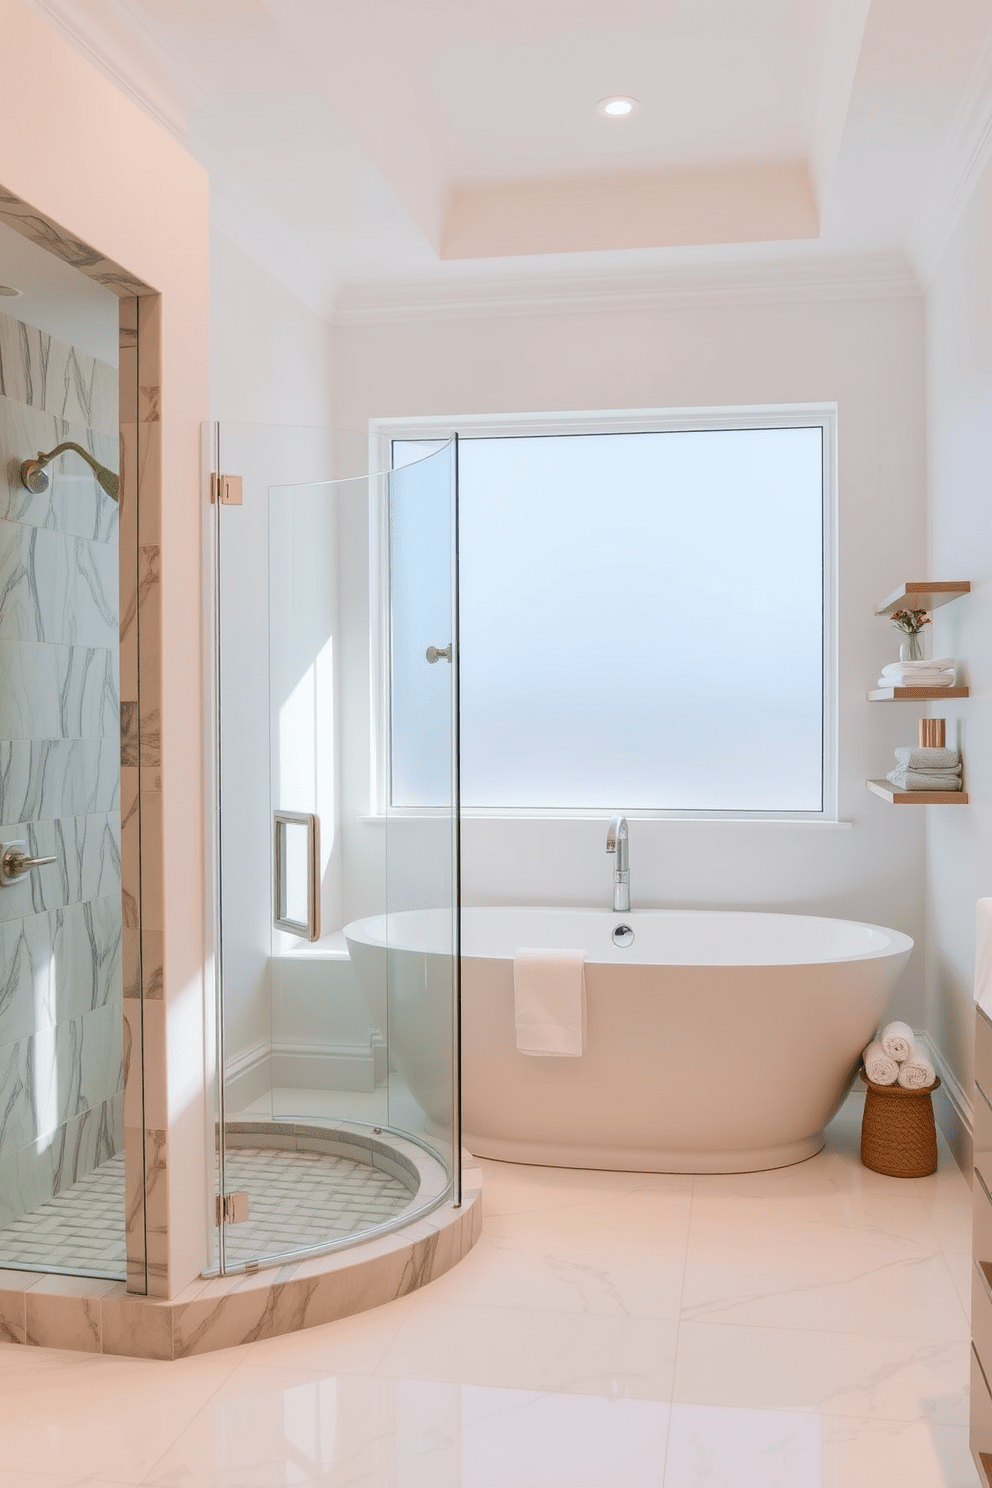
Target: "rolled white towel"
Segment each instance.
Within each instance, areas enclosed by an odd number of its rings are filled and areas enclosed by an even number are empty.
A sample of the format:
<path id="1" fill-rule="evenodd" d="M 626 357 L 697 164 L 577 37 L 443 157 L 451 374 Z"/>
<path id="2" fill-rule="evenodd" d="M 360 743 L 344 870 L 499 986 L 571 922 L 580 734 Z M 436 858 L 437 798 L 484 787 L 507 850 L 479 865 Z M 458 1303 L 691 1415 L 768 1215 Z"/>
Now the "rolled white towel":
<path id="1" fill-rule="evenodd" d="M 905 1061 L 909 1056 L 915 1044 L 915 1036 L 911 1027 L 903 1021 L 893 1020 L 884 1026 L 878 1035 L 878 1042 L 886 1054 L 898 1063 Z"/>
<path id="2" fill-rule="evenodd" d="M 900 766 L 909 770 L 926 772 L 936 769 L 959 769 L 961 763 L 959 751 L 953 749 L 932 747 L 907 747 L 896 747 L 895 756 Z"/>
<path id="3" fill-rule="evenodd" d="M 868 1045 L 863 1054 L 863 1061 L 866 1075 L 873 1083 L 881 1085 L 893 1085 L 898 1081 L 900 1067 L 896 1060 L 887 1054 L 877 1040 Z"/>
<path id="4" fill-rule="evenodd" d="M 927 1058 L 921 1046 L 915 1042 L 908 1058 L 900 1064 L 897 1080 L 900 1086 L 907 1089 L 923 1089 L 932 1085 L 936 1077 L 934 1068 Z"/>

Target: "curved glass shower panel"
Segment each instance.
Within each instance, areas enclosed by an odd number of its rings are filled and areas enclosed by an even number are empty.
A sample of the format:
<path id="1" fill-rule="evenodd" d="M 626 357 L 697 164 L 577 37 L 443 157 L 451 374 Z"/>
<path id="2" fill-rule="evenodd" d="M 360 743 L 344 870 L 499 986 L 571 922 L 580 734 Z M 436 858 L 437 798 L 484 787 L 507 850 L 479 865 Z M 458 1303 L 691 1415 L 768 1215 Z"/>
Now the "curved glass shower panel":
<path id="1" fill-rule="evenodd" d="M 453 944 L 457 945 L 454 809 L 456 756 L 451 747 L 453 670 L 447 664 L 446 829 L 425 842 L 447 929 L 446 996 L 418 987 L 398 1001 L 383 927 L 404 886 L 390 868 L 393 823 L 378 792 L 379 759 L 388 756 L 391 592 L 388 531 L 393 476 L 286 482 L 279 475 L 359 468 L 360 445 L 328 431 L 224 426 L 217 432 L 216 472 L 241 475 L 242 505 L 215 505 L 218 652 L 218 890 L 217 1269 L 231 1271 L 337 1246 L 403 1224 L 451 1192 L 453 1114 L 456 1109 Z M 430 1100 L 418 1105 L 399 1066 L 409 1067 L 408 1026 L 428 1035 Z M 443 578 L 446 605 L 452 607 L 453 460 L 450 452 L 434 479 L 448 506 L 443 559 L 432 572 Z M 439 1108 L 432 1125 L 422 1104 Z"/>
<path id="2" fill-rule="evenodd" d="M 399 466 L 391 471 L 387 489 L 388 655 L 388 750 L 382 766 L 386 818 L 387 996 L 391 1072 L 389 1087 L 389 1124 L 415 1133 L 435 1150 L 458 1181 L 461 1122 L 457 1096 L 459 973 L 458 656 L 457 571 L 457 447 L 454 440 L 427 456 Z M 411 447 L 407 444 L 401 458 L 410 459 Z"/>

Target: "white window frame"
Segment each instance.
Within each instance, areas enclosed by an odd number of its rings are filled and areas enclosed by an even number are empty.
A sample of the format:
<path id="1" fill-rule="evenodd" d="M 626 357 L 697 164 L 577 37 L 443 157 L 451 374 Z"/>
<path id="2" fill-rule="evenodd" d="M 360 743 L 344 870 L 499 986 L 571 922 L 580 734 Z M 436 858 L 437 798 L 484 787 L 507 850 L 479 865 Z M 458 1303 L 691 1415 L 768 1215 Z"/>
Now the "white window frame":
<path id="1" fill-rule="evenodd" d="M 837 404 L 833 402 L 625 410 L 581 410 L 553 413 L 483 414 L 370 419 L 370 470 L 389 471 L 393 440 L 498 437 L 808 427 L 821 427 L 823 443 L 823 587 L 822 810 L 815 812 L 637 809 L 626 812 L 630 818 L 714 821 L 774 822 L 843 825 L 838 819 L 838 501 Z M 388 485 L 385 479 L 370 511 L 370 614 L 373 717 L 372 722 L 372 813 L 378 817 L 386 814 L 389 785 L 389 680 L 388 675 L 389 595 L 388 570 Z M 590 820 L 602 815 L 588 808 L 461 808 L 466 819 L 508 818 Z M 419 809 L 388 807 L 391 815 L 437 814 Z"/>

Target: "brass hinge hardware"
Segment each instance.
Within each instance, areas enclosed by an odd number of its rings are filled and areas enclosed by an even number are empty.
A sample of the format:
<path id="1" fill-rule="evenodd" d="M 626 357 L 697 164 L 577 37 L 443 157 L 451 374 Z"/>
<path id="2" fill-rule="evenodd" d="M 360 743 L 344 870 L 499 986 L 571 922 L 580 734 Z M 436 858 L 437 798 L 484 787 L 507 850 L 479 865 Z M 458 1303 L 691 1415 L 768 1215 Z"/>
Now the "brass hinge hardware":
<path id="1" fill-rule="evenodd" d="M 217 1196 L 216 1201 L 217 1225 L 245 1223 L 249 1217 L 249 1195 L 247 1191 L 240 1191 Z"/>
<path id="2" fill-rule="evenodd" d="M 218 474 L 214 473 L 211 477 L 211 502 L 229 505 L 243 505 L 243 480 L 242 476 Z"/>

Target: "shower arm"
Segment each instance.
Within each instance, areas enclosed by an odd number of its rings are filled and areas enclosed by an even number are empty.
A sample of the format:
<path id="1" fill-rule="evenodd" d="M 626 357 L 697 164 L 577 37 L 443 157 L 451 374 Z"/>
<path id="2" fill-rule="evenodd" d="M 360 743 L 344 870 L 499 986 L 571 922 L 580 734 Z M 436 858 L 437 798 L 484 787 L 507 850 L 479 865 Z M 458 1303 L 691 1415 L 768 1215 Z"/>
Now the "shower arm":
<path id="1" fill-rule="evenodd" d="M 20 467 L 20 477 L 22 485 L 34 494 L 40 494 L 49 489 L 50 479 L 46 466 L 58 455 L 71 451 L 81 456 L 91 468 L 102 490 L 115 501 L 119 501 L 119 477 L 95 459 L 93 455 L 78 443 L 68 441 L 60 444 L 48 453 L 39 452 L 35 459 L 24 461 Z"/>

